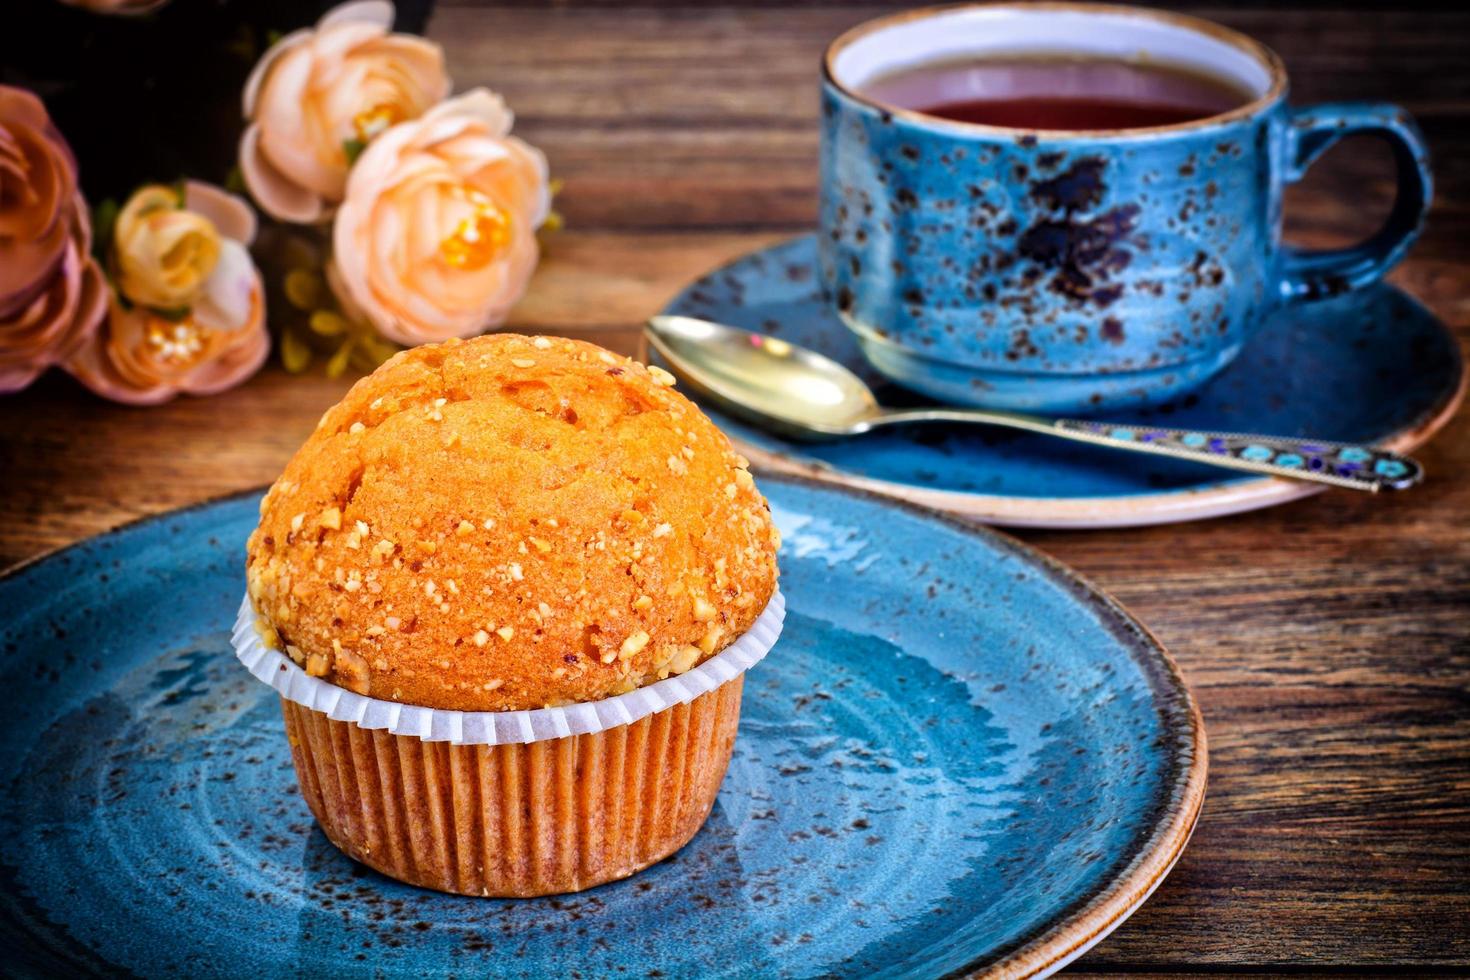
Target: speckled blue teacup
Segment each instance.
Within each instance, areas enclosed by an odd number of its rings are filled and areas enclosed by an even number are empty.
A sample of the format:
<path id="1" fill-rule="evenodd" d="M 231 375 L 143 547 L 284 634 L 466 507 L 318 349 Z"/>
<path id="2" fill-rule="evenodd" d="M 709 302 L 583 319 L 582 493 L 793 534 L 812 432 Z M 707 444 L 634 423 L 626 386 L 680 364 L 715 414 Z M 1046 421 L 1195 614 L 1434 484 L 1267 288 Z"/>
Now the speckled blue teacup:
<path id="1" fill-rule="evenodd" d="M 1432 192 L 1426 146 L 1411 119 L 1395 106 L 1356 104 L 1287 108 L 1287 77 L 1278 56 L 1249 38 L 1201 19 L 1128 7 L 1045 3 L 1020 5 L 982 4 L 920 10 L 867 22 L 834 40 L 824 59 L 821 182 L 821 267 L 829 297 L 875 367 L 897 382 L 945 401 L 1033 411 L 1076 412 L 1156 402 L 1186 391 L 1222 369 L 1273 309 L 1371 285 L 1399 260 L 1415 237 Z M 873 79 L 922 63 L 1021 52 L 1156 60 L 1226 79 L 1254 98 L 1232 111 L 1184 124 L 1110 131 L 1018 130 L 951 121 L 881 103 L 863 93 Z M 1281 245 L 1282 194 L 1328 146 L 1355 132 L 1375 134 L 1391 144 L 1400 170 L 1396 204 L 1384 227 L 1360 246 L 1310 253 Z"/>

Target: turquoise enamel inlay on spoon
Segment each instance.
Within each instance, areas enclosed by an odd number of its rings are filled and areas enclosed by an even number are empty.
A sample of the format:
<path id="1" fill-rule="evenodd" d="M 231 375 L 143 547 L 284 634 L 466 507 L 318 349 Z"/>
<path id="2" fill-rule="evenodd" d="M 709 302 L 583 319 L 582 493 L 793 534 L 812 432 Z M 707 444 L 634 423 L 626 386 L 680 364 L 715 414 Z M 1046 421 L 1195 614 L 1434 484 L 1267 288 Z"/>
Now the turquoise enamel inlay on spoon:
<path id="1" fill-rule="evenodd" d="M 1126 451 L 1168 456 L 1216 466 L 1369 491 L 1408 488 L 1423 479 L 1421 466 L 1409 457 L 1369 447 L 1318 440 L 1235 433 L 1206 432 L 1068 419 L 1050 419 L 1002 411 L 945 407 L 883 408 L 865 383 L 845 367 L 820 354 L 779 339 L 692 317 L 655 315 L 647 325 L 649 342 L 687 384 L 734 414 L 792 438 L 827 439 L 860 435 L 886 425 L 920 422 L 975 423 L 1023 430 Z"/>

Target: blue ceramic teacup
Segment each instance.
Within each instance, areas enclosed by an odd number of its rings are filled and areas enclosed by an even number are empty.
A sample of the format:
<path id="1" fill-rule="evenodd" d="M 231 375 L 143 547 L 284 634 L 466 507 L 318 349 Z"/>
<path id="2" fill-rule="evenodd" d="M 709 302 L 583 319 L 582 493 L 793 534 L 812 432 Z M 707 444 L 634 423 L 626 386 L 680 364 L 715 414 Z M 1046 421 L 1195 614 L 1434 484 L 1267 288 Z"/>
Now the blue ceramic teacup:
<path id="1" fill-rule="evenodd" d="M 833 41 L 824 58 L 821 183 L 821 264 L 825 290 L 875 367 L 895 381 L 944 401 L 1032 411 L 1075 412 L 1157 402 L 1197 386 L 1229 363 L 1257 327 L 1277 308 L 1371 285 L 1399 260 L 1415 237 L 1432 192 L 1424 139 L 1402 108 L 1354 103 L 1288 108 L 1286 73 L 1277 55 L 1246 36 L 1194 17 L 1125 7 L 1064 3 L 968 5 L 915 11 L 869 21 Z M 1248 94 L 1238 108 L 1188 123 L 1122 130 L 1019 130 L 954 121 L 880 102 L 864 92 L 874 80 L 922 64 L 960 59 L 1042 54 L 1148 60 L 1219 78 Z M 1300 251 L 1280 243 L 1282 193 L 1332 143 L 1357 132 L 1378 135 L 1393 147 L 1399 172 L 1396 203 L 1383 229 L 1357 247 L 1328 251 Z"/>

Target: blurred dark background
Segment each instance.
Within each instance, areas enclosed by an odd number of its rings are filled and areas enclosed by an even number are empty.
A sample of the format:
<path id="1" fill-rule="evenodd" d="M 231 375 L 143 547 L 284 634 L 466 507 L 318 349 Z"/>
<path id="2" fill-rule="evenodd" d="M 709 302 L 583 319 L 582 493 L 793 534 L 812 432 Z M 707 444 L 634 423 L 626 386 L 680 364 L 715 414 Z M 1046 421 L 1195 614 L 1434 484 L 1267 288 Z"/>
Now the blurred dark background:
<path id="1" fill-rule="evenodd" d="M 79 158 L 84 192 L 94 204 L 107 197 L 122 197 L 139 184 L 189 176 L 223 184 L 234 164 L 235 148 L 242 127 L 240 93 L 254 63 L 275 38 L 310 23 L 337 3 L 328 0 L 177 0 L 137 17 L 102 15 L 53 0 L 9 0 L 6 25 L 0 29 L 0 81 L 38 93 Z M 399 0 L 397 27 L 422 34 L 433 0 Z"/>

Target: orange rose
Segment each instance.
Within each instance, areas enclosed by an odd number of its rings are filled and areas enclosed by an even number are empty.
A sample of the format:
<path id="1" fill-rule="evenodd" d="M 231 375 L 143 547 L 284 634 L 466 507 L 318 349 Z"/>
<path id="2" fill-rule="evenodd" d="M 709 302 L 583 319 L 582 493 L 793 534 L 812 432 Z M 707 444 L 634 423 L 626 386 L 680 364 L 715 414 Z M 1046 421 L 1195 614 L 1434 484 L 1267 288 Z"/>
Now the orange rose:
<path id="1" fill-rule="evenodd" d="M 334 226 L 331 283 L 345 309 L 373 324 L 387 338 L 408 345 L 472 335 L 501 324 L 524 291 L 539 255 L 535 232 L 548 213 L 550 200 L 545 159 L 539 151 L 509 134 L 513 117 L 498 96 L 479 88 L 440 104 L 418 120 L 394 126 L 368 147 L 354 167 Z"/>
<path id="2" fill-rule="evenodd" d="M 362 0 L 334 8 L 313 29 L 296 30 L 273 46 L 255 67 L 244 90 L 244 113 L 248 122 L 239 150 L 240 170 L 253 197 L 266 212 L 283 221 L 307 223 L 325 220 L 342 197 L 353 156 L 393 123 L 418 117 L 448 94 L 450 88 L 441 47 L 418 37 L 389 33 L 395 12 L 391 2 Z"/>
<path id="3" fill-rule="evenodd" d="M 213 394 L 239 384 L 258 371 L 270 351 L 261 281 L 247 248 L 255 233 L 255 216 L 242 200 L 209 185 L 188 181 L 182 202 L 166 188 L 155 186 L 140 189 L 122 212 L 139 216 L 129 224 L 120 220 L 114 248 L 121 250 L 125 240 L 132 261 L 153 276 L 169 265 L 163 256 L 148 251 L 173 249 L 180 241 L 172 233 L 144 234 L 137 224 L 149 216 L 170 218 L 158 226 L 188 228 L 188 233 L 216 243 L 214 253 L 192 291 L 171 295 L 183 309 L 162 311 L 112 297 L 105 324 L 63 366 L 92 391 L 115 401 L 141 405 L 161 403 L 181 392 L 197 395 Z M 178 211 L 179 220 L 160 211 Z"/>
<path id="4" fill-rule="evenodd" d="M 96 327 L 105 306 L 106 287 L 98 265 L 91 255 L 91 234 L 86 205 L 78 191 L 76 166 L 68 146 L 52 125 L 41 101 L 26 91 L 0 85 L 0 393 L 22 390 L 42 371 L 70 355 Z"/>

